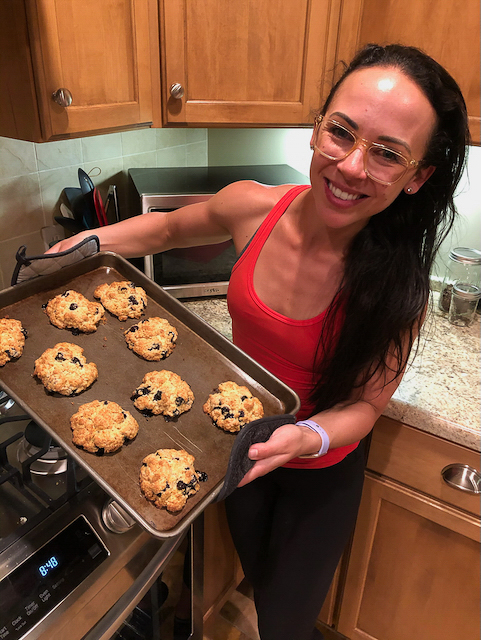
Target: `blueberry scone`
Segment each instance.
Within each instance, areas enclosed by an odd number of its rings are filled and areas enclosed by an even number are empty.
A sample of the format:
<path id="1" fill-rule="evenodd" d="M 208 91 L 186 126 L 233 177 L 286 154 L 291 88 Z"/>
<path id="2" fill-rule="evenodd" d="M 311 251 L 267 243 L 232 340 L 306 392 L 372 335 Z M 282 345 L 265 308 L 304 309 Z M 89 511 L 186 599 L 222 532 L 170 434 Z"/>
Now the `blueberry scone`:
<path id="1" fill-rule="evenodd" d="M 128 411 L 124 411 L 121 406 L 114 402 L 94 400 L 79 407 L 78 411 L 71 417 L 70 421 L 73 437 L 73 443 L 87 451 L 100 455 L 113 452 L 121 448 L 124 442 L 135 438 L 139 429 L 138 423 Z"/>
<path id="2" fill-rule="evenodd" d="M 199 489 L 199 482 L 207 480 L 207 474 L 195 470 L 194 466 L 195 458 L 184 450 L 170 449 L 160 449 L 153 453 L 148 455 L 143 459 L 140 474 L 140 487 L 143 495 L 157 507 L 166 509 L 173 512 L 181 510 L 186 504 L 188 497 L 196 493 Z"/>
<path id="3" fill-rule="evenodd" d="M 151 361 L 158 361 L 164 359 L 170 355 L 174 349 L 178 334 L 176 329 L 165 319 L 158 317 L 153 317 L 141 321 L 134 325 L 124 332 L 125 339 L 129 348 L 144 359 Z"/>
<path id="4" fill-rule="evenodd" d="M 145 375 L 141 384 L 134 392 L 131 397 L 137 409 L 142 412 L 148 415 L 157 415 L 162 414 L 166 419 L 171 418 L 175 418 L 190 409 L 194 400 L 194 396 L 192 391 L 187 383 L 181 379 L 179 375 L 173 372 L 165 370 L 149 372 Z"/>
<path id="5" fill-rule="evenodd" d="M 93 362 L 88 363 L 80 346 L 64 342 L 56 344 L 53 348 L 48 349 L 35 361 L 34 376 L 38 377 L 49 392 L 56 392 L 68 396 L 77 395 L 91 386 L 98 376 L 97 366 Z"/>
<path id="6" fill-rule="evenodd" d="M 27 333 L 19 320 L 7 318 L 2 318 L 0 321 L 0 366 L 4 366 L 8 361 L 19 358 L 22 355 Z"/>
<path id="7" fill-rule="evenodd" d="M 52 324 L 61 329 L 72 329 L 74 334 L 75 332 L 91 333 L 96 331 L 100 323 L 104 318 L 104 309 L 102 305 L 98 303 L 90 301 L 77 291 L 72 290 L 68 290 L 63 293 L 56 296 L 49 301 L 44 310 Z"/>
<path id="8" fill-rule="evenodd" d="M 263 406 L 260 400 L 252 395 L 247 387 L 238 385 L 232 381 L 228 381 L 220 384 L 209 396 L 203 407 L 203 411 L 210 416 L 216 425 L 226 431 L 233 432 L 237 432 L 248 423 L 261 418 L 264 416 Z"/>
<path id="9" fill-rule="evenodd" d="M 132 318 L 136 319 L 142 316 L 147 305 L 147 295 L 143 288 L 136 286 L 133 282 L 123 281 L 104 284 L 98 286 L 94 292 L 94 297 L 100 300 L 102 304 L 109 312 L 118 317 L 119 320 L 124 321 L 128 318 Z"/>

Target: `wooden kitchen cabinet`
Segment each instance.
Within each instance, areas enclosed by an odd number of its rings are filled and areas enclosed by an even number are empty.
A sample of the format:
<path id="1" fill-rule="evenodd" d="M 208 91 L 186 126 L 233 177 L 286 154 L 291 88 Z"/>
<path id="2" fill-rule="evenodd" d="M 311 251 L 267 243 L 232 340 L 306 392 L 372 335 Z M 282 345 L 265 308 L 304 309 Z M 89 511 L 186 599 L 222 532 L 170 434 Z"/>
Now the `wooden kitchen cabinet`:
<path id="1" fill-rule="evenodd" d="M 479 28 L 480 0 L 425 0 L 421 2 L 417 0 L 343 0 L 341 3 L 338 44 L 336 59 L 350 60 L 355 51 L 361 46 L 367 43 L 401 43 L 421 48 L 449 71 L 459 84 L 467 104 L 473 143 L 480 144 L 480 35 Z"/>
<path id="2" fill-rule="evenodd" d="M 241 3 L 222 0 L 160 0 L 161 52 L 163 83 L 164 124 L 201 126 L 210 125 L 238 126 L 247 125 L 306 125 L 313 123 L 313 112 L 320 107 L 321 95 L 329 85 L 337 30 L 339 0 L 247 0 Z M 184 96 L 176 98 L 170 93 L 172 85 L 179 85 Z"/>
<path id="3" fill-rule="evenodd" d="M 448 463 L 463 463 L 479 468 L 479 454 L 384 417 L 374 427 L 363 495 L 352 546 L 343 593 L 337 630 L 352 640 L 439 640 L 443 638 L 462 638 L 466 640 L 479 640 L 480 567 L 480 538 L 479 497 L 450 487 L 441 477 L 441 471 Z"/>
<path id="4" fill-rule="evenodd" d="M 207 628 L 235 588 L 239 585 L 243 577 L 242 568 L 229 531 L 224 504 L 224 502 L 210 504 L 204 512 L 204 556 L 203 611 L 204 623 Z"/>
<path id="5" fill-rule="evenodd" d="M 43 0 L 3 0 L 0 4 L 0 70 L 2 89 L 0 100 L 0 135 L 35 141 L 55 140 L 160 123 L 160 83 L 158 33 L 158 6 L 156 0 Z M 53 94 L 62 87 L 71 93 L 72 101 L 69 106 L 62 106 L 54 101 Z"/>

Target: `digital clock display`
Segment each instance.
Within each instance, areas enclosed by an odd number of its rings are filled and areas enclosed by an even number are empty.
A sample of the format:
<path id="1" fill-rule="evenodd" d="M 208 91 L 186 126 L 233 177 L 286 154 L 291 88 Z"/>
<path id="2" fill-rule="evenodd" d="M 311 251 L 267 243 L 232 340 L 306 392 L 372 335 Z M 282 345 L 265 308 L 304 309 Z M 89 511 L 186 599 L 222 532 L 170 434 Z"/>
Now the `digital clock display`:
<path id="1" fill-rule="evenodd" d="M 39 572 L 42 577 L 46 577 L 51 571 L 59 566 L 59 564 L 58 560 L 56 556 L 52 556 L 43 564 L 38 567 Z"/>
<path id="2" fill-rule="evenodd" d="M 61 602 L 108 557 L 109 553 L 102 541 L 83 515 L 75 520 L 0 581 L 0 639 L 20 640 Z"/>

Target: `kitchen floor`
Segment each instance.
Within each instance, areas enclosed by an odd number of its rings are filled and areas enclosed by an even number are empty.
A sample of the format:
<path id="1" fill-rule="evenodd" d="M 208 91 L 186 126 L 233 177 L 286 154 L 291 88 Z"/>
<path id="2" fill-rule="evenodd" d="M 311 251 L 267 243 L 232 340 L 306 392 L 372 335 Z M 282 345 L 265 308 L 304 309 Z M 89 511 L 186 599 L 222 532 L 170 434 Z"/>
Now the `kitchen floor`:
<path id="1" fill-rule="evenodd" d="M 259 635 L 257 631 L 257 617 L 250 587 L 244 580 L 233 593 L 212 622 L 204 631 L 204 640 L 259 640 Z"/>

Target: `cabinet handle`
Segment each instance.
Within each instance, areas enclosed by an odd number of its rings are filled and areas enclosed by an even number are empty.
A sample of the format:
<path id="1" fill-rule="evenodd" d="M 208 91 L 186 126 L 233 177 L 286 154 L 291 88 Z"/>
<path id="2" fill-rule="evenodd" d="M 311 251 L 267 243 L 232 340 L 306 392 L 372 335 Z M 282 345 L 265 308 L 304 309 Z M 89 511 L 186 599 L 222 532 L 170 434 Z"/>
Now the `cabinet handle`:
<path id="1" fill-rule="evenodd" d="M 445 466 L 441 473 L 443 479 L 446 483 L 455 488 L 475 494 L 481 494 L 481 474 L 475 469 L 466 464 L 456 463 Z"/>
<path id="2" fill-rule="evenodd" d="M 52 95 L 52 99 L 59 105 L 63 107 L 67 107 L 70 106 L 73 100 L 71 92 L 65 88 L 58 88 Z"/>
<path id="3" fill-rule="evenodd" d="M 184 95 L 184 90 L 183 86 L 179 83 L 173 83 L 170 88 L 170 93 L 173 98 L 178 99 L 182 98 Z"/>

